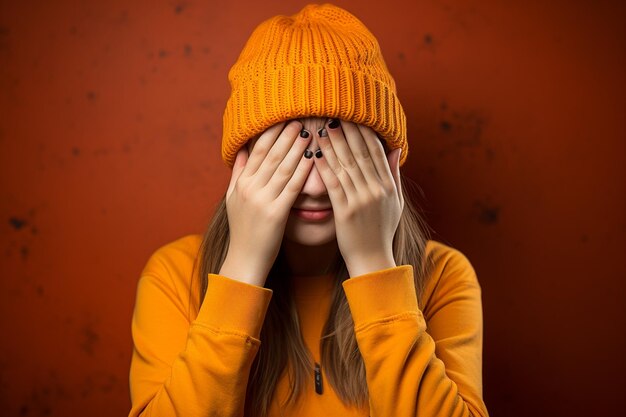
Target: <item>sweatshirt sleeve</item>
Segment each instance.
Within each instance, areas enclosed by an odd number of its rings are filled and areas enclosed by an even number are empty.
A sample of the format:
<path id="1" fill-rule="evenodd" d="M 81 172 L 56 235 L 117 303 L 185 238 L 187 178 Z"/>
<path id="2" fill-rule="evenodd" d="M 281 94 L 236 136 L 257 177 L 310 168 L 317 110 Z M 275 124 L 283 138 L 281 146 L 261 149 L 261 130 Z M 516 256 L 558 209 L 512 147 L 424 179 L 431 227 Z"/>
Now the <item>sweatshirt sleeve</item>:
<path id="1" fill-rule="evenodd" d="M 273 290 L 245 283 L 215 274 L 209 274 L 206 294 L 196 319 L 190 322 L 187 313 L 187 300 L 178 294 L 175 283 L 165 271 L 160 275 L 152 271 L 142 275 L 139 280 L 132 322 L 133 352 L 130 369 L 130 384 L 132 407 L 129 416 L 242 416 L 250 368 L 260 346 L 260 333 Z"/>
<path id="2" fill-rule="evenodd" d="M 432 306 L 428 332 L 424 316 L 417 301 L 412 265 L 403 265 L 347 279 L 343 284 L 354 322 L 356 339 L 365 364 L 371 417 L 397 416 L 402 417 L 428 416 L 433 417 L 487 417 L 488 413 L 482 398 L 482 317 L 481 290 L 472 267 L 463 254 L 458 251 L 449 259 L 430 302 Z"/>

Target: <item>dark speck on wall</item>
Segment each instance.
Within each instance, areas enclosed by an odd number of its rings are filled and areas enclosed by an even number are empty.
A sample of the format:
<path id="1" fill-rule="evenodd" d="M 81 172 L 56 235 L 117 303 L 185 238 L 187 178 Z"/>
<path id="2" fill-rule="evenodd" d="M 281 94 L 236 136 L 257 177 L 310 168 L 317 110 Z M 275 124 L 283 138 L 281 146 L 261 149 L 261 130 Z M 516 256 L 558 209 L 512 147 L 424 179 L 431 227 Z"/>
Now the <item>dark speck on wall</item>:
<path id="1" fill-rule="evenodd" d="M 94 354 L 94 349 L 99 340 L 99 336 L 96 332 L 91 325 L 86 325 L 82 327 L 81 332 L 82 340 L 80 344 L 81 350 L 91 356 Z"/>
<path id="2" fill-rule="evenodd" d="M 56 381 L 50 381 L 46 383 L 34 383 L 27 398 L 24 399 L 18 411 L 18 415 L 23 416 L 46 416 L 53 415 L 53 408 L 52 404 L 61 399 L 67 399 L 65 388 Z"/>
<path id="3" fill-rule="evenodd" d="M 424 35 L 424 43 L 428 45 L 432 44 L 433 38 L 432 40 L 432 35 L 427 33 L 427 34 Z"/>
<path id="4" fill-rule="evenodd" d="M 116 375 L 110 374 L 104 378 L 100 386 L 100 390 L 105 393 L 108 393 L 112 391 L 118 383 L 118 379 L 117 379 Z"/>
<path id="5" fill-rule="evenodd" d="M 106 394 L 110 393 L 120 385 L 119 379 L 116 375 L 103 372 L 96 372 L 87 375 L 84 380 L 80 392 L 81 397 L 85 398 L 99 391 Z"/>
<path id="6" fill-rule="evenodd" d="M 480 202 L 476 202 L 475 205 L 478 209 L 478 219 L 480 223 L 489 225 L 497 223 L 499 218 L 500 207 L 486 204 Z"/>
<path id="7" fill-rule="evenodd" d="M 162 49 L 160 49 L 159 52 L 159 56 L 160 58 L 164 58 L 168 56 L 169 54 L 166 50 Z"/>
<path id="8" fill-rule="evenodd" d="M 438 126 L 438 134 L 446 138 L 446 144 L 461 150 L 465 150 L 469 148 L 475 149 L 487 144 L 485 144 L 482 137 L 487 125 L 487 117 L 482 112 L 477 110 L 457 111 L 451 111 L 448 109 L 442 109 L 443 114 L 440 119 Z M 484 151 L 484 155 L 488 160 L 493 156 L 490 152 Z"/>
<path id="9" fill-rule="evenodd" d="M 180 3 L 176 5 L 174 10 L 176 14 L 179 14 L 183 12 L 186 6 L 183 4 Z"/>
<path id="10" fill-rule="evenodd" d="M 30 250 L 29 249 L 27 246 L 22 246 L 20 249 L 20 253 L 23 260 L 25 260 L 28 258 Z"/>
<path id="11" fill-rule="evenodd" d="M 15 217 L 11 217 L 10 219 L 9 217 L 9 222 L 14 229 L 19 230 L 24 227 L 27 223 L 26 220 L 19 218 Z"/>
<path id="12" fill-rule="evenodd" d="M 72 155 L 75 156 L 79 156 L 80 154 L 80 149 L 77 147 L 73 147 L 72 150 Z"/>
<path id="13" fill-rule="evenodd" d="M 185 44 L 184 47 L 184 53 L 187 57 L 191 55 L 192 51 L 192 46 L 189 44 Z"/>
<path id="14" fill-rule="evenodd" d="M 86 95 L 88 100 L 93 102 L 94 101 L 96 100 L 97 96 L 96 92 L 92 91 L 88 91 Z"/>

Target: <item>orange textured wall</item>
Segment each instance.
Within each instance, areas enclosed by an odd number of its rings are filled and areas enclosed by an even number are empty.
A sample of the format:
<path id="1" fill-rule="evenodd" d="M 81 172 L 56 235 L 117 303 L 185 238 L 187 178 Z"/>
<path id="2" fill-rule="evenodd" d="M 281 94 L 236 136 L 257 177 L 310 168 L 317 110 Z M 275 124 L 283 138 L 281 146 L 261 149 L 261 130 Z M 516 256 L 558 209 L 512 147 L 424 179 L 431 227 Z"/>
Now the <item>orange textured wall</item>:
<path id="1" fill-rule="evenodd" d="M 131 349 L 130 324 L 137 279 L 149 255 L 159 246 L 185 234 L 202 232 L 220 195 L 226 189 L 230 172 L 220 160 L 221 116 L 228 95 L 227 72 L 256 23 L 275 14 L 294 14 L 306 2 L 144 1 L 0 1 L 0 242 L 1 252 L 0 323 L 0 407 L 3 416 L 120 416 L 129 412 L 128 371 Z M 378 37 L 408 116 L 410 152 L 404 172 L 419 183 L 424 193 L 421 203 L 439 239 L 460 249 L 471 259 L 482 283 L 485 321 L 484 358 L 484 396 L 492 416 L 612 415 L 621 403 L 624 368 L 625 141 L 624 2 L 538 1 L 523 2 L 473 1 L 384 1 L 373 3 L 353 0 L 337 2 L 362 19 Z"/>

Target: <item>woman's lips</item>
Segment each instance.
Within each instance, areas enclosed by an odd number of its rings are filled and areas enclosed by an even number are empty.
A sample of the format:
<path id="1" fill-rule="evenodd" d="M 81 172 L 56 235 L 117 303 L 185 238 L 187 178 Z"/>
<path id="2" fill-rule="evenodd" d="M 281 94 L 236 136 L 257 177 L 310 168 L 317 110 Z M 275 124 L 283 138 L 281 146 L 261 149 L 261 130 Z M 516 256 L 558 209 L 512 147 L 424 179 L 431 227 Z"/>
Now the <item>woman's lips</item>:
<path id="1" fill-rule="evenodd" d="M 294 208 L 292 208 L 292 212 L 298 217 L 305 220 L 312 221 L 319 221 L 324 220 L 331 216 L 333 211 L 332 209 L 318 210 L 305 210 Z"/>

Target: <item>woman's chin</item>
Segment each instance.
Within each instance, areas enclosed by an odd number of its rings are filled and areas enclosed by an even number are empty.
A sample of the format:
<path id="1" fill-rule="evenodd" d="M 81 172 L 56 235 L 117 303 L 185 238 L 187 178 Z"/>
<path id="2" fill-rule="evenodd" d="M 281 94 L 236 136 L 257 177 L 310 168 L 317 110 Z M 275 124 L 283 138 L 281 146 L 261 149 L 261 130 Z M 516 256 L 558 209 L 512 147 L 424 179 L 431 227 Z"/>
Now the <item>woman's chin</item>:
<path id="1" fill-rule="evenodd" d="M 284 236 L 292 242 L 309 246 L 316 246 L 325 244 L 330 242 L 336 238 L 334 223 L 333 221 L 321 223 L 307 223 L 296 220 L 287 222 Z"/>

